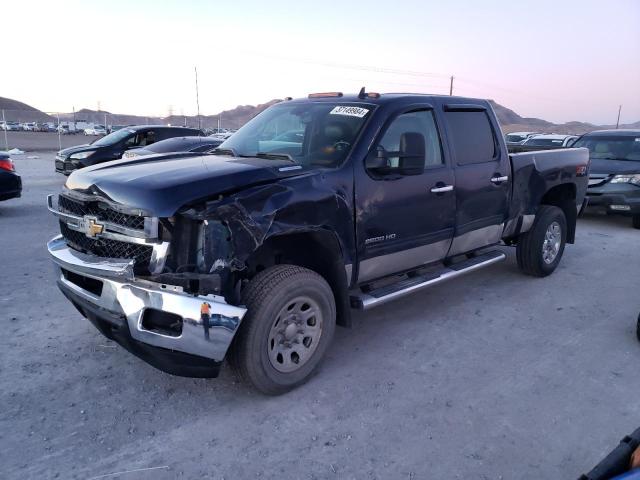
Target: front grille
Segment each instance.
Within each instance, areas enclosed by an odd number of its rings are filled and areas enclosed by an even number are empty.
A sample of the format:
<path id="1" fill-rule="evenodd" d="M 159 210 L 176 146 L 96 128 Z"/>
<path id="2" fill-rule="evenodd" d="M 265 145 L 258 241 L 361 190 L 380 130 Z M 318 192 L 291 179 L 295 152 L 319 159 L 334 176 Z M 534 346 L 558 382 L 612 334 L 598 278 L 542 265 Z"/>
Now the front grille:
<path id="1" fill-rule="evenodd" d="M 94 216 L 99 220 L 115 224 L 134 229 L 143 230 L 144 226 L 145 218 L 141 216 L 130 215 L 118 212 L 112 209 L 107 205 L 99 201 L 82 202 L 62 195 L 60 195 L 58 202 L 60 210 L 75 215 L 82 216 L 89 215 Z"/>
<path id="2" fill-rule="evenodd" d="M 149 265 L 152 255 L 153 247 L 149 245 L 143 245 L 102 238 L 89 238 L 83 233 L 70 229 L 65 222 L 60 221 L 61 233 L 66 240 L 68 245 L 85 253 L 90 253 L 100 257 L 110 258 L 135 259 L 134 269 L 135 273 L 142 274 L 147 274 L 149 270 Z"/>

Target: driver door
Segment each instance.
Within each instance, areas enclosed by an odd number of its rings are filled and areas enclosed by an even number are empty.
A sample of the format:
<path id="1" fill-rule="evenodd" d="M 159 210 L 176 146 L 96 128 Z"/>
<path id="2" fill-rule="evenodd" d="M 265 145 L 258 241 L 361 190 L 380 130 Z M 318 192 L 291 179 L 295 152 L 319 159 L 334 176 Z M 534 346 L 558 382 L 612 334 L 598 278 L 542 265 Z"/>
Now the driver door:
<path id="1" fill-rule="evenodd" d="M 366 174 L 358 177 L 356 188 L 359 263 L 358 284 L 440 260 L 446 256 L 452 241 L 455 223 L 456 204 L 454 186 L 454 173 L 444 154 L 434 112 L 430 106 L 413 106 L 396 115 L 386 126 L 378 137 L 370 155 L 375 155 L 379 151 L 388 152 L 388 167 L 383 169 L 367 169 Z M 414 158 L 410 169 L 403 168 L 401 153 L 403 140 L 418 133 L 424 137 L 424 168 L 417 168 Z"/>

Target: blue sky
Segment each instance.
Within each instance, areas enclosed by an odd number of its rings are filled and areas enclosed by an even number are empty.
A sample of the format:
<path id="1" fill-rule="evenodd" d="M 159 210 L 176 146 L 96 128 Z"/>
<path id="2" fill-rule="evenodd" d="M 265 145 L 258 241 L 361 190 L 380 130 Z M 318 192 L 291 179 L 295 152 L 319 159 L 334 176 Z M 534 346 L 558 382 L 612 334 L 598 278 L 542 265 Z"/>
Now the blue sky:
<path id="1" fill-rule="evenodd" d="M 32 0 L 28 2 L 3 2 L 0 11 L 3 22 L 3 37 L 15 39 L 14 47 L 2 49 L 3 60 L 10 74 L 0 75 L 0 94 L 49 111 L 102 107 L 109 111 L 165 116 L 171 106 L 174 113 L 195 114 L 194 65 L 199 71 L 201 113 L 210 114 L 242 104 L 253 104 L 287 96 L 303 96 L 310 92 L 331 90 L 356 91 L 364 84 L 369 90 L 448 93 L 449 76 L 454 74 L 454 94 L 491 98 L 525 116 L 535 116 L 558 122 L 577 120 L 614 124 L 618 105 L 623 103 L 622 122 L 640 121 L 640 0 L 439 1 L 347 2 L 241 1 L 110 1 L 96 2 Z"/>

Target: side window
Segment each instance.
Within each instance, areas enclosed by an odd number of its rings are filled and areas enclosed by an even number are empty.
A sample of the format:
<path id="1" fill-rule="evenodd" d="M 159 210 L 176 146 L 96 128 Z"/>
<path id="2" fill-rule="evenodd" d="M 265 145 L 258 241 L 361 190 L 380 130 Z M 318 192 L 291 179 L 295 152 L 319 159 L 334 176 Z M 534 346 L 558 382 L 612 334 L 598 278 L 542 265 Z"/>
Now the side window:
<path id="1" fill-rule="evenodd" d="M 402 149 L 401 144 L 405 134 L 418 133 L 424 137 L 425 147 L 425 168 L 437 166 L 444 164 L 443 160 L 439 135 L 437 130 L 432 110 L 418 110 L 413 112 L 404 113 L 395 118 L 389 126 L 378 144 L 384 148 L 388 155 L 391 168 L 396 168 L 400 167 L 401 160 L 398 155 Z"/>
<path id="2" fill-rule="evenodd" d="M 496 144 L 493 130 L 490 123 L 487 113 L 483 111 L 453 111 L 444 113 L 446 118 L 452 138 L 456 161 L 458 165 L 462 165 L 482 163 L 493 161 L 496 153 Z"/>
<path id="3" fill-rule="evenodd" d="M 154 131 L 148 131 L 144 132 L 139 132 L 136 136 L 135 145 L 142 147 L 150 145 L 156 141 L 156 135 Z"/>
<path id="4" fill-rule="evenodd" d="M 127 139 L 124 143 L 125 148 L 130 148 L 135 147 L 137 146 L 138 134 L 134 134 L 127 138 Z"/>

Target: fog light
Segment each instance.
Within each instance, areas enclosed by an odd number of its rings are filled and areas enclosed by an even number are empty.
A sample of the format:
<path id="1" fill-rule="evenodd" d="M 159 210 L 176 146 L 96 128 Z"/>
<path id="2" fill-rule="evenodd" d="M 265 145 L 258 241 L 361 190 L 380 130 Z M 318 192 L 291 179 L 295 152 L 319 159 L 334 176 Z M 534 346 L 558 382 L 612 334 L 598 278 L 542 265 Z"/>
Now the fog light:
<path id="1" fill-rule="evenodd" d="M 621 211 L 628 211 L 632 208 L 628 205 L 615 205 L 611 204 L 609 208 L 612 210 Z"/>

